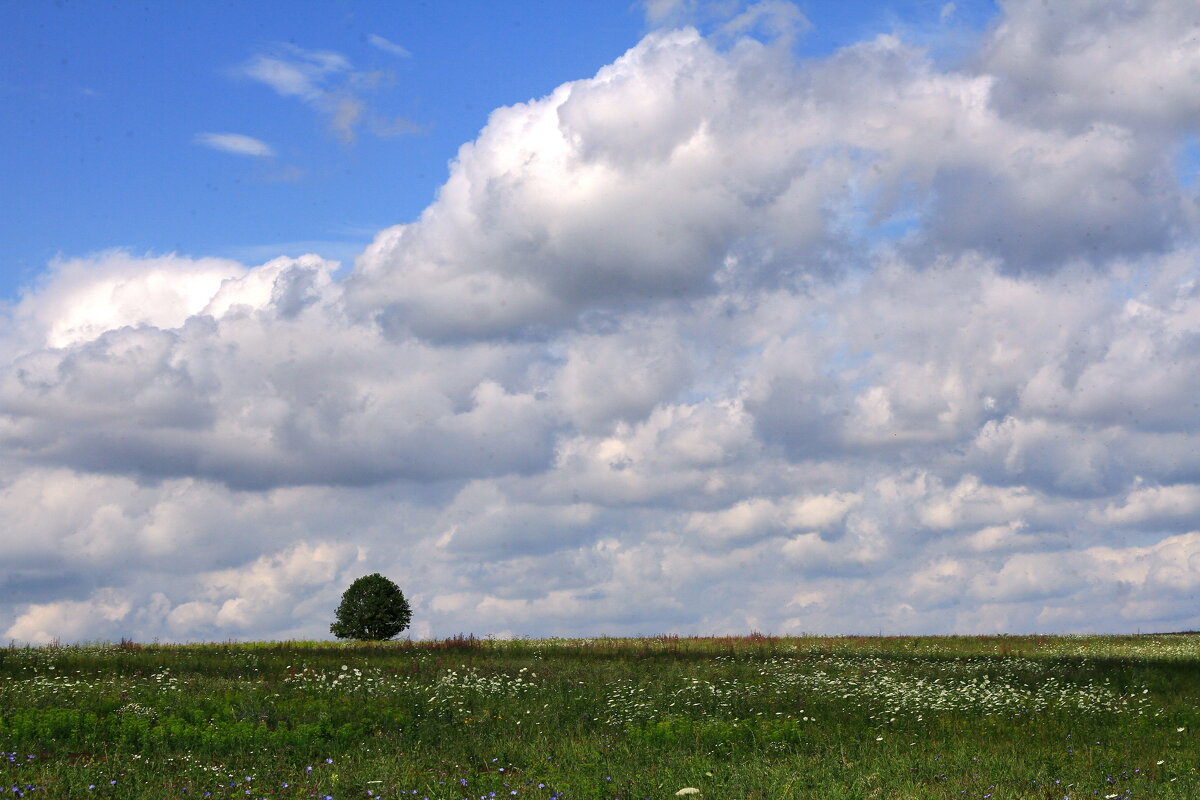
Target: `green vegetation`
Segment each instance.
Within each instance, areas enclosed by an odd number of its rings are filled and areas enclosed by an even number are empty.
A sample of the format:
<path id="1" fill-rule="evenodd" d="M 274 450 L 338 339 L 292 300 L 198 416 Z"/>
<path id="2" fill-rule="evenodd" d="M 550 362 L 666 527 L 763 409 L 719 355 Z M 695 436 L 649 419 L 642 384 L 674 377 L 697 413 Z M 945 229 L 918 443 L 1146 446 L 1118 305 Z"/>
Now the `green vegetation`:
<path id="1" fill-rule="evenodd" d="M 411 619 L 411 609 L 399 587 L 392 581 L 377 572 L 356 579 L 344 593 L 335 614 L 335 621 L 329 629 L 338 639 L 381 641 L 391 639 L 407 628 Z"/>
<path id="2" fill-rule="evenodd" d="M 0 798 L 426 798 L 665 799 L 688 787 L 700 790 L 696 797 L 729 800 L 757 798 L 1053 798 L 1200 798 L 1200 635 L 1116 637 L 784 638 L 752 637 L 481 641 L 467 636 L 439 642 L 217 644 L 180 646 L 132 644 L 0 649 Z"/>

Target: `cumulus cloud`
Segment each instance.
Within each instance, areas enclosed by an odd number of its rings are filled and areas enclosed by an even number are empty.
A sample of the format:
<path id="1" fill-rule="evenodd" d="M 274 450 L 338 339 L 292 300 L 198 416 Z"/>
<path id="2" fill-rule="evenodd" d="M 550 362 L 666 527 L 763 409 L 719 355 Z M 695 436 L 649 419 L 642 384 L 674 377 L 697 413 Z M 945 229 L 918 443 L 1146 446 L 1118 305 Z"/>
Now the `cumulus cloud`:
<path id="1" fill-rule="evenodd" d="M 691 383 L 688 355 L 678 335 L 652 320 L 638 320 L 629 325 L 629 330 L 604 334 L 577 335 L 570 338 L 565 361 L 555 379 L 556 400 L 578 430 L 589 431 L 611 425 L 616 420 L 634 421 L 643 418 L 660 403 L 670 402 L 676 394 Z"/>
<path id="2" fill-rule="evenodd" d="M 1139 487 L 1133 489 L 1119 501 L 1111 502 L 1101 511 L 1093 514 L 1093 519 L 1101 524 L 1114 525 L 1149 525 L 1195 520 L 1200 514 L 1200 486 L 1192 484 L 1169 486 Z"/>
<path id="3" fill-rule="evenodd" d="M 100 639 L 112 629 L 114 623 L 120 623 L 128 616 L 132 608 L 132 602 L 120 593 L 112 590 L 104 590 L 96 593 L 84 601 L 61 601 L 33 605 L 18 617 L 5 633 L 12 639 L 37 644 Z"/>
<path id="4" fill-rule="evenodd" d="M 1133 0 L 1111 4 L 1097 4 L 1083 0 L 1056 3 L 1052 14 L 1037 0 L 1009 0 L 1003 4 L 1004 15 L 981 53 L 981 68 L 998 78 L 996 102 L 1005 112 L 1045 123 L 1085 127 L 1103 119 L 1147 134 L 1160 136 L 1181 129 L 1196 129 L 1200 100 L 1186 87 L 1200 78 L 1200 51 L 1197 47 L 1198 23 L 1193 5 L 1183 0 Z"/>
<path id="5" fill-rule="evenodd" d="M 189 318 L 203 311 L 228 279 L 243 277 L 248 272 L 241 265 L 229 260 L 212 258 L 192 259 L 171 256 L 140 258 L 118 249 L 89 258 L 53 262 L 34 290 L 25 293 L 15 312 L 21 331 L 46 348 L 56 349 L 95 340 L 103 333 L 127 327 L 149 326 L 164 329 L 178 328 Z"/>
<path id="6" fill-rule="evenodd" d="M 8 313 L 0 340 L 0 522 L 10 535 L 0 579 L 0 628 L 21 641 L 129 635 L 189 638 L 324 636 L 339 592 L 359 573 L 381 571 L 399 581 L 414 604 L 415 633 L 634 634 L 664 632 L 985 632 L 1196 627 L 1200 561 L 1200 279 L 1194 203 L 1172 159 L 1192 130 L 1183 97 L 1194 86 L 1178 3 L 1124 3 L 1119 10 L 1007 2 L 973 58 L 949 68 L 894 34 L 867 39 L 820 59 L 796 62 L 762 15 L 796 15 L 779 4 L 646 3 L 651 20 L 710 13 L 737 24 L 707 37 L 690 28 L 659 28 L 594 76 L 565 83 L 541 98 L 495 110 L 477 139 L 462 146 L 435 201 L 415 220 L 381 231 L 344 280 L 315 255 L 258 263 L 115 251 L 55 262 Z M 243 73 L 330 116 L 355 71 L 342 55 L 283 48 L 245 64 Z M 1104 81 L 1138 60 L 1173 59 L 1149 97 Z"/>
<path id="7" fill-rule="evenodd" d="M 164 264 L 180 279 L 161 288 L 158 272 L 149 267 L 134 279 L 123 274 L 120 256 L 112 269 L 70 274 L 47 282 L 47 296 L 27 299 L 16 311 L 33 336 L 45 329 L 45 348 L 16 358 L 0 380 L 3 440 L 35 461 L 140 476 L 199 476 L 242 487 L 313 483 L 361 484 L 402 476 L 418 480 L 533 469 L 550 462 L 555 416 L 525 383 L 523 355 L 501 345 L 479 344 L 461 348 L 454 363 L 445 362 L 445 352 L 416 341 L 394 345 L 370 328 L 351 326 L 339 313 L 331 263 L 310 256 L 278 259 L 248 271 L 183 260 Z M 87 342 L 75 341 L 99 319 L 109 329 Z M 56 308 L 69 308 L 49 324 L 46 315 Z"/>
<path id="8" fill-rule="evenodd" d="M 775 499 L 757 497 L 739 501 L 731 507 L 717 511 L 694 512 L 688 515 L 685 530 L 696 533 L 705 541 L 721 543 L 758 538 L 766 534 L 780 535 L 795 531 L 803 531 L 805 535 L 832 528 L 843 521 L 848 511 L 861 503 L 860 494 L 834 493 Z"/>
<path id="9" fill-rule="evenodd" d="M 396 331 L 437 338 L 539 334 L 571 324 L 583 312 L 625 310 L 668 299 L 686 299 L 711 293 L 722 270 L 726 280 L 778 279 L 763 273 L 762 254 L 769 249 L 797 257 L 817 256 L 837 238 L 826 227 L 821 191 L 844 182 L 850 169 L 843 159 L 810 153 L 787 118 L 800 111 L 783 90 L 791 68 L 777 54 L 748 41 L 730 59 L 718 53 L 693 30 L 655 33 L 592 79 L 564 85 L 542 100 L 495 111 L 478 140 L 463 147 L 438 198 L 418 222 L 383 231 L 361 258 L 346 290 L 350 307 Z M 755 79 L 763 71 L 783 70 L 775 89 Z M 634 127 L 626 123 L 631 113 L 642 121 Z"/>
<path id="10" fill-rule="evenodd" d="M 705 296 L 725 286 L 792 285 L 856 265 L 886 221 L 911 213 L 919 223 L 908 245 L 921 262 L 971 250 L 993 255 L 1003 272 L 1054 271 L 1080 259 L 1099 261 L 1165 250 L 1189 217 L 1189 205 L 1178 191 L 1169 152 L 1109 122 L 1078 133 L 1032 126 L 1004 115 L 991 103 L 992 75 L 942 72 L 918 50 L 890 36 L 855 45 L 808 69 L 799 69 L 780 52 L 745 39 L 724 53 L 688 29 L 653 34 L 593 78 L 563 85 L 545 98 L 494 112 L 481 137 L 461 149 L 448 181 L 419 221 L 382 232 L 361 259 L 347 289 L 351 306 L 394 329 L 428 337 L 534 335 L 568 325 L 586 311 L 623 310 L 664 300 Z"/>

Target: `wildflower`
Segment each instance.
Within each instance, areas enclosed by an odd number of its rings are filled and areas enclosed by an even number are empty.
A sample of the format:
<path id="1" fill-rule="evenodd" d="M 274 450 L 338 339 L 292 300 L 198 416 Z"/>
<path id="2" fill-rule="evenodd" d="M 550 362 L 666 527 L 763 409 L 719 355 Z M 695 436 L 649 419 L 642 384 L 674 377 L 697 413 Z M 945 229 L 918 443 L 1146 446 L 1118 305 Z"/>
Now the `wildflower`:
<path id="1" fill-rule="evenodd" d="M 686 787 L 681 789 L 674 794 L 677 796 L 683 796 L 696 794 L 700 794 L 700 790 L 696 788 L 692 787 Z"/>

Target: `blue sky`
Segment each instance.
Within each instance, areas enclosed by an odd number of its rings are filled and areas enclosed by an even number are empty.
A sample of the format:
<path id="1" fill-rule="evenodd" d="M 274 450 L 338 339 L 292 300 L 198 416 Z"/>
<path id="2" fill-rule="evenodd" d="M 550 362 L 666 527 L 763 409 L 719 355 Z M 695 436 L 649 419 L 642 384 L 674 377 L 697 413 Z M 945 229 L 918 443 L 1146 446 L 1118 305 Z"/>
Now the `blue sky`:
<path id="1" fill-rule="evenodd" d="M 412 636 L 785 633 L 1005 633 L 1197 629 L 1200 618 L 1200 186 L 1196 183 L 1200 68 L 1194 0 L 795 3 L 784 0 L 645 0 L 641 3 L 9 4 L 2 8 L 0 238 L 0 638 L 21 641 L 327 638 L 332 609 L 354 578 L 377 571 L 398 582 L 413 606 Z"/>
<path id="2" fill-rule="evenodd" d="M 0 296 L 11 299 L 57 256 L 74 257 L 116 246 L 138 252 L 232 257 L 252 264 L 277 255 L 313 252 L 347 262 L 384 226 L 415 219 L 435 195 L 459 146 L 477 136 L 492 109 L 542 96 L 565 80 L 587 77 L 640 40 L 649 26 L 640 6 L 620 2 L 522 2 L 388 3 L 161 3 L 149 4 L 40 3 L 8 4 L 0 12 L 7 44 L 0 56 L 0 90 L 6 110 L 0 145 L 13 155 L 0 168 Z M 945 2 L 857 2 L 801 4 L 813 27 L 796 41 L 797 52 L 814 57 L 881 31 L 902 29 L 915 37 L 928 34 L 951 57 L 958 42 L 946 30 L 979 31 L 995 10 L 990 3 L 957 2 L 949 28 L 941 18 Z M 329 79 L 328 88 L 353 93 L 372 115 L 412 123 L 380 136 L 365 119 L 351 143 L 341 140 L 312 107 L 238 74 L 239 68 L 288 44 L 303 51 L 340 53 L 349 66 Z M 238 155 L 198 146 L 196 135 L 216 132 L 253 137 L 271 147 L 271 157 Z M 375 88 L 346 87 L 350 74 L 375 74 Z M 372 36 L 399 46 L 392 50 L 372 44 Z M 712 28 L 702 14 L 690 22 Z"/>

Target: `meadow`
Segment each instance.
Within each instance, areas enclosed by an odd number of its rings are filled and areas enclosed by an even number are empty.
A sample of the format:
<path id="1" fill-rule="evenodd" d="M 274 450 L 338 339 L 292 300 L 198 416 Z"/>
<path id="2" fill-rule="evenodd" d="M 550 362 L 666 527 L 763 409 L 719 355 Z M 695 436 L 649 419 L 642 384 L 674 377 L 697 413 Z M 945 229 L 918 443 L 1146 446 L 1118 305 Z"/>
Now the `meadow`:
<path id="1" fill-rule="evenodd" d="M 772 637 L 757 635 L 725 638 L 558 639 L 493 641 L 461 636 L 445 641 L 366 643 L 302 642 L 188 645 L 120 644 L 0 648 L 0 798 L 412 798 L 434 800 L 712 798 L 913 798 L 1047 798 L 1200 798 L 1200 635 L 1037 637 Z"/>

